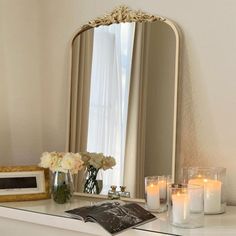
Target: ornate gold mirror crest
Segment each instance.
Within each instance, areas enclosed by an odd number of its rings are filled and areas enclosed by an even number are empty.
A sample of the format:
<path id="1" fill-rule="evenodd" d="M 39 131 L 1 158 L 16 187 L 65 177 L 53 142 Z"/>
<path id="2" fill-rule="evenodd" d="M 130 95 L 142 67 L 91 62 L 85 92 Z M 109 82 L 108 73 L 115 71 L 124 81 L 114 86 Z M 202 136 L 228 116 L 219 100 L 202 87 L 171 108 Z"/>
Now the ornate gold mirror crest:
<path id="1" fill-rule="evenodd" d="M 95 19 L 90 21 L 86 24 L 82 26 L 77 35 L 82 33 L 84 31 L 89 30 L 87 29 L 98 27 L 102 25 L 110 25 L 116 23 L 138 22 L 153 22 L 158 20 L 161 21 L 165 21 L 166 19 L 162 17 L 146 13 L 140 10 L 132 10 L 128 7 L 124 5 L 117 7 L 110 13 L 105 14 L 103 17 L 98 17 Z"/>

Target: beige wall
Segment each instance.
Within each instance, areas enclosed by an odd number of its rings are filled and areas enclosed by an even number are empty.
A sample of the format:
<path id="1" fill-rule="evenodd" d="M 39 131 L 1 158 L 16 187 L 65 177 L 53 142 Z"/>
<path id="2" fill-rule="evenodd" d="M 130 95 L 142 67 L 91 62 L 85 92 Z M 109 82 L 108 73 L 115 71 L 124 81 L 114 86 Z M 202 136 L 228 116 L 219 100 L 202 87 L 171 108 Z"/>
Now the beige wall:
<path id="1" fill-rule="evenodd" d="M 44 7 L 40 1 L 33 0 L 9 1 L 0 0 L 0 88 L 0 109 L 1 113 L 0 118 L 0 165 L 23 164 L 34 164 L 38 163 L 41 153 L 46 150 L 64 150 L 65 145 L 66 111 L 67 75 L 64 62 L 67 55 L 61 56 L 58 50 L 52 46 L 53 42 L 48 22 L 44 17 Z M 60 44 L 60 38 L 55 43 L 62 51 L 66 51 L 65 47 Z M 67 38 L 71 36 L 64 36 Z"/>
<path id="2" fill-rule="evenodd" d="M 184 34 L 183 43 L 182 69 L 183 73 L 180 81 L 178 131 L 178 161 L 177 169 L 179 170 L 182 164 L 192 164 L 226 166 L 228 173 L 229 202 L 236 204 L 236 165 L 235 161 L 236 151 L 236 130 L 235 126 L 236 114 L 235 106 L 236 102 L 236 69 L 235 65 L 236 57 L 236 4 L 235 0 L 210 0 L 206 1 L 184 0 L 148 0 L 144 1 L 130 0 L 125 1 L 109 0 L 0 0 L 0 61 L 0 78 L 1 82 L 0 101 L 1 114 L 0 121 L 0 136 L 1 163 L 12 159 L 24 162 L 31 158 L 36 161 L 40 152 L 45 149 L 63 149 L 65 138 L 65 129 L 66 95 L 68 80 L 68 64 L 69 40 L 78 27 L 93 17 L 101 15 L 116 6 L 124 3 L 135 9 L 140 8 L 149 12 L 165 16 L 177 22 Z M 27 107 L 22 108 L 21 99 L 27 99 Z M 36 96 L 32 101 L 28 102 L 29 92 Z M 27 94 L 19 95 L 18 90 L 23 87 Z M 37 81 L 37 86 L 31 84 L 32 79 Z M 35 119 L 29 118 L 28 114 L 33 114 Z M 12 120 L 17 116 L 17 122 Z M 26 115 L 22 112 L 27 109 Z M 37 102 L 37 106 L 31 106 Z M 23 148 L 27 150 L 25 155 Z M 30 129 L 28 124 L 32 124 Z M 22 145 L 18 143 L 24 141 Z"/>

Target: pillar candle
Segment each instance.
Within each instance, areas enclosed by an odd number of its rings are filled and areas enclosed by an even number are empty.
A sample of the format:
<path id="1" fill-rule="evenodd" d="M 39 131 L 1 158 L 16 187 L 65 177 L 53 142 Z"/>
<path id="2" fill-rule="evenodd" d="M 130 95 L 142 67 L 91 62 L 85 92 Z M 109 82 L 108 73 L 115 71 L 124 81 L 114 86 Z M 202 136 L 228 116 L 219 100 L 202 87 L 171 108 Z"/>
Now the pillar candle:
<path id="1" fill-rule="evenodd" d="M 214 213 L 220 213 L 221 211 L 221 187 L 222 183 L 221 182 L 217 180 L 213 180 L 201 178 L 196 178 L 198 179 L 193 179 L 189 180 L 189 184 L 194 184 L 204 186 L 204 212 L 209 214 Z M 197 198 L 193 196 L 190 204 L 193 208 L 193 212 L 195 210 L 197 211 L 198 206 L 197 205 L 194 201 L 195 198 Z"/>
<path id="2" fill-rule="evenodd" d="M 147 203 L 147 207 L 151 210 L 158 210 L 160 207 L 160 199 L 159 188 L 158 184 L 151 184 L 146 187 Z"/>
<path id="3" fill-rule="evenodd" d="M 221 211 L 221 182 L 216 180 L 206 180 L 204 184 L 204 212 L 207 213 L 211 214 L 212 213 L 220 213 Z"/>
<path id="4" fill-rule="evenodd" d="M 172 194 L 172 200 L 173 206 L 172 210 L 173 224 L 184 224 L 189 222 L 190 218 L 189 200 L 189 198 L 187 194 L 182 193 Z"/>
<path id="5" fill-rule="evenodd" d="M 204 191 L 201 187 L 200 189 L 198 188 L 190 187 L 188 190 L 189 194 L 189 198 L 190 210 L 191 212 L 195 212 L 195 213 L 199 212 L 203 212 L 204 208 L 203 210 L 204 205 L 203 202 L 203 197 Z"/>

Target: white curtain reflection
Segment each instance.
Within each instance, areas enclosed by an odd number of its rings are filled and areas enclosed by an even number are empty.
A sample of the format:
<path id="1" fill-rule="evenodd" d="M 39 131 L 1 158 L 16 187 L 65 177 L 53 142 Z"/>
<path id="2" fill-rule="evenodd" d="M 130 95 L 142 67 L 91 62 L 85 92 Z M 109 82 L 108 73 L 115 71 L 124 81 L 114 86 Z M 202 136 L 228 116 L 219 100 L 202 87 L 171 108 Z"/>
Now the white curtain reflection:
<path id="1" fill-rule="evenodd" d="M 112 170 L 108 170 L 103 173 L 104 187 L 104 191 L 107 191 L 110 185 L 114 184 L 118 186 L 123 183 L 124 150 L 125 146 L 126 129 L 129 91 L 132 56 L 135 23 L 123 23 L 121 24 L 114 24 L 108 27 L 106 26 L 102 26 L 94 30 L 93 58 L 92 63 L 91 86 L 90 94 L 89 117 L 88 139 L 87 148 L 88 152 L 102 152 L 106 155 L 110 155 L 116 158 L 117 165 Z"/>

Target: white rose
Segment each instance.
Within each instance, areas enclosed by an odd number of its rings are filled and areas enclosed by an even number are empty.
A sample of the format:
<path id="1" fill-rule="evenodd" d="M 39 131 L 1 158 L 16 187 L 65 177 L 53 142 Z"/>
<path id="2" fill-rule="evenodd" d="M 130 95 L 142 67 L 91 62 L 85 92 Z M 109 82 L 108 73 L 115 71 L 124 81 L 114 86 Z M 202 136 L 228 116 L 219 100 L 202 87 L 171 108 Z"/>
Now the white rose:
<path id="1" fill-rule="evenodd" d="M 83 161 L 81 159 L 81 155 L 79 153 L 73 154 L 75 153 L 66 153 L 62 159 L 61 162 L 61 168 L 65 170 L 64 172 L 70 170 L 72 174 L 76 174 L 77 172 L 83 168 Z"/>
<path id="2" fill-rule="evenodd" d="M 95 153 L 91 153 L 91 159 L 89 160 L 89 164 L 93 166 L 94 168 L 99 169 L 102 167 L 102 162 L 104 157 L 102 153 L 97 153 L 99 154 Z"/>
<path id="3" fill-rule="evenodd" d="M 83 163 L 84 161 L 84 166 L 88 166 L 89 165 L 89 161 L 91 158 L 90 153 L 82 153 L 81 156 Z"/>
<path id="4" fill-rule="evenodd" d="M 54 152 L 48 153 L 50 152 L 46 152 L 42 154 L 41 161 L 39 165 L 40 166 L 44 168 L 48 168 L 52 171 L 54 172 L 55 171 L 60 171 L 61 165 L 62 155 L 60 153 Z"/>
<path id="5" fill-rule="evenodd" d="M 82 158 L 80 154 L 79 153 L 75 153 L 77 154 L 74 154 L 74 162 L 75 160 L 74 164 L 74 168 L 72 170 L 72 174 L 75 174 L 80 170 L 83 168 L 84 161 L 83 163 Z"/>
<path id="6" fill-rule="evenodd" d="M 116 165 L 116 162 L 114 158 L 110 156 L 107 156 L 109 157 L 105 157 L 103 160 L 102 165 L 103 170 L 106 170 L 111 168 Z"/>
<path id="7" fill-rule="evenodd" d="M 51 153 L 46 152 L 45 151 L 42 155 L 41 159 L 40 157 L 41 161 L 39 164 L 40 167 L 46 168 L 50 168 L 52 165 L 52 158 L 50 154 Z"/>
<path id="8" fill-rule="evenodd" d="M 63 169 L 70 170 L 74 168 L 75 164 L 74 154 L 70 153 L 68 153 L 62 158 L 61 165 L 61 166 Z"/>
<path id="9" fill-rule="evenodd" d="M 50 170 L 55 171 L 60 171 L 61 166 L 62 156 L 59 154 L 53 154 L 52 159 L 52 163 L 50 169 Z"/>

